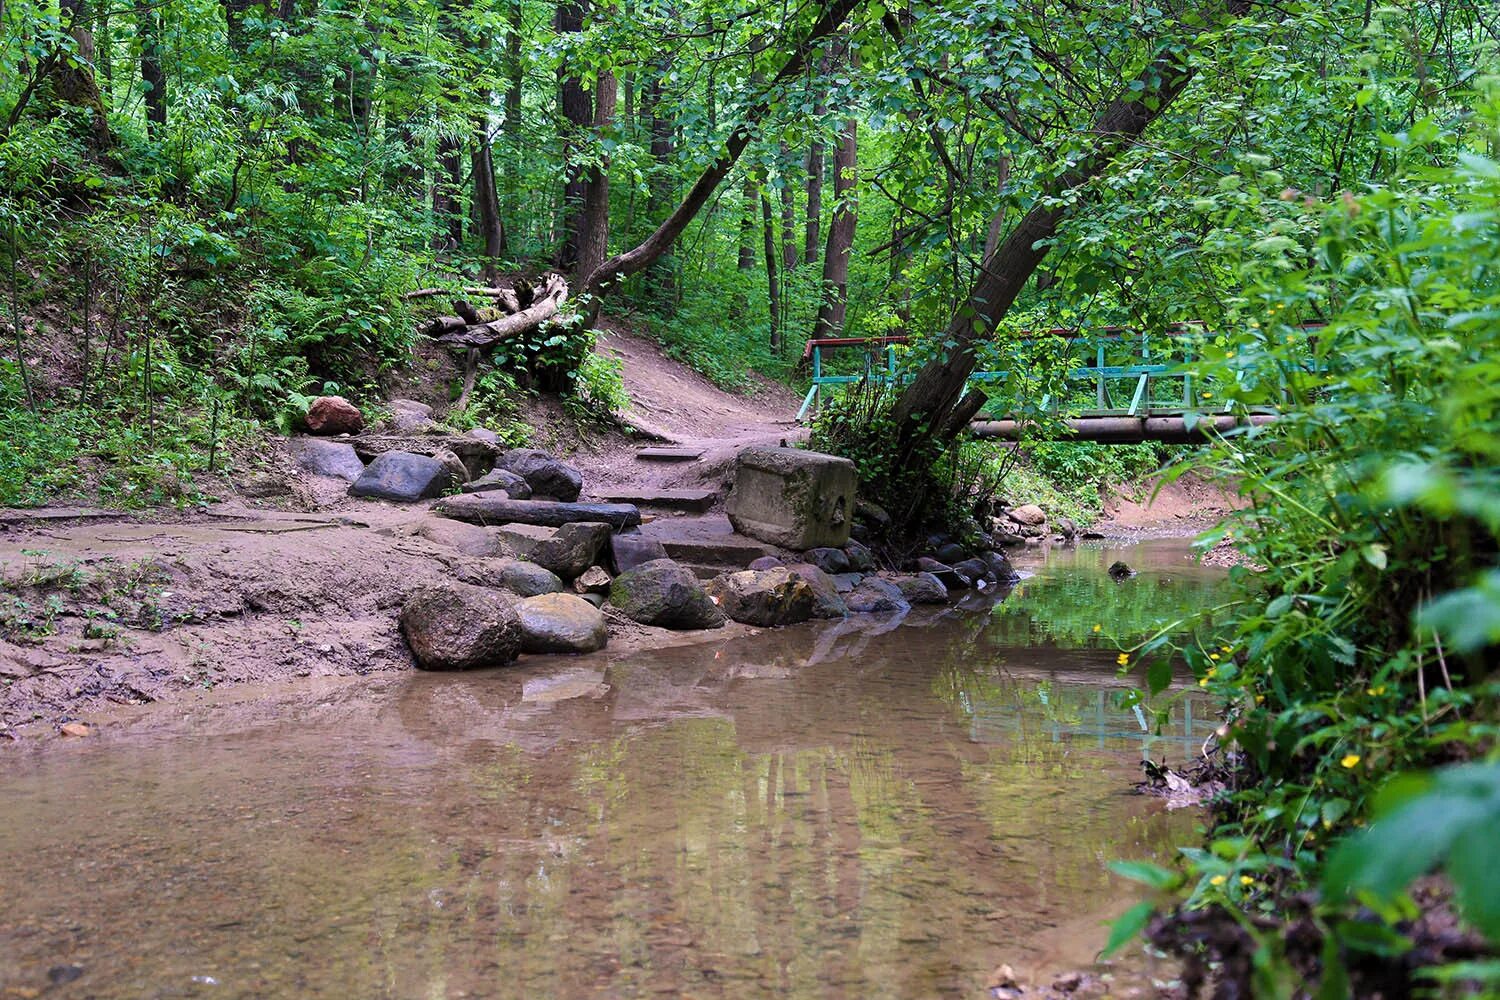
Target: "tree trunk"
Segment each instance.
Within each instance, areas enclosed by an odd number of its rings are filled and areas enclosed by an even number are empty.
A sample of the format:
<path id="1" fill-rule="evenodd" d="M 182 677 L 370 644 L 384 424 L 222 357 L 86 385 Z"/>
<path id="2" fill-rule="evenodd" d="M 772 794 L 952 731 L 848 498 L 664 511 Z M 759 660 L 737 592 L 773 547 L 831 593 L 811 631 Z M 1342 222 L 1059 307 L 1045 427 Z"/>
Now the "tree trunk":
<path id="1" fill-rule="evenodd" d="M 578 258 L 578 273 L 586 275 L 602 264 L 606 257 L 609 231 L 609 157 L 602 156 L 598 164 L 589 169 L 579 235 Z M 617 96 L 617 86 L 615 76 L 602 71 L 598 77 L 594 108 L 593 128 L 595 136 L 600 136 L 613 125 Z"/>
<path id="2" fill-rule="evenodd" d="M 768 304 L 770 337 L 769 342 L 773 351 L 779 354 L 782 342 L 781 301 L 777 262 L 777 251 L 771 199 L 763 188 L 759 194 L 763 235 L 763 244 L 768 286 Z"/>
<path id="3" fill-rule="evenodd" d="M 823 264 L 822 293 L 814 330 L 814 338 L 840 337 L 845 323 L 849 261 L 857 220 L 857 119 L 848 119 L 835 146 L 834 163 L 834 184 L 835 208 L 829 231 Z"/>
<path id="4" fill-rule="evenodd" d="M 564 65 L 558 68 L 559 106 L 564 119 L 564 186 L 562 210 L 562 233 L 557 256 L 557 265 L 568 273 L 576 270 L 579 258 L 580 231 L 588 185 L 587 171 L 578 160 L 579 147 L 593 120 L 593 108 L 591 99 L 581 80 L 571 67 Z M 559 0 L 556 10 L 555 26 L 559 34 L 582 32 L 584 7 L 581 0 Z"/>
<path id="5" fill-rule="evenodd" d="M 1183 39 L 1175 39 L 1161 50 L 1124 90 L 1097 117 L 1089 133 L 1094 137 L 1088 155 L 1046 186 L 1032 208 L 993 252 L 983 259 L 978 279 L 945 330 L 945 341 L 953 346 L 927 363 L 900 396 L 892 413 L 898 426 L 897 463 L 903 468 L 935 440 L 954 437 L 963 427 L 957 418 L 973 404 L 964 401 L 982 393 L 965 394 L 966 382 L 974 367 L 979 343 L 993 333 L 1049 250 L 1048 244 L 1068 212 L 1059 198 L 1080 188 L 1107 169 L 1185 89 L 1194 74 Z M 1249 0 L 1229 0 L 1228 11 L 1238 17 L 1249 9 Z"/>
<path id="6" fill-rule="evenodd" d="M 791 182 L 790 172 L 791 160 L 786 142 L 782 141 L 779 148 L 779 160 L 782 170 L 780 195 L 782 255 L 782 268 L 785 275 L 790 275 L 798 267 L 798 244 L 795 231 L 795 191 Z"/>
<path id="7" fill-rule="evenodd" d="M 483 270 L 484 280 L 491 285 L 497 283 L 500 263 L 506 253 L 506 238 L 499 208 L 490 138 L 486 128 L 480 127 L 477 131 L 471 162 L 473 193 L 484 262 Z"/>
<path id="8" fill-rule="evenodd" d="M 764 87 L 744 108 L 742 119 L 730 133 L 717 157 L 701 174 L 676 208 L 645 241 L 628 251 L 615 255 L 585 278 L 586 290 L 596 293 L 615 284 L 617 280 L 638 273 L 666 252 L 707 202 L 733 168 L 752 138 L 758 123 L 767 116 L 782 87 L 801 73 L 816 45 L 836 31 L 861 0 L 833 0 L 785 62 L 769 86 Z"/>
<path id="9" fill-rule="evenodd" d="M 166 125 L 166 73 L 162 73 L 162 17 L 155 7 L 143 7 L 136 15 L 135 29 L 141 38 L 141 80 L 145 85 L 145 135 L 152 139 L 162 139 L 162 130 Z"/>
<path id="10" fill-rule="evenodd" d="M 825 166 L 825 150 L 821 141 L 815 140 L 810 144 L 806 164 L 807 168 L 806 197 L 807 201 L 804 249 L 804 261 L 809 264 L 816 263 L 822 240 L 821 225 L 821 213 Z"/>
<path id="11" fill-rule="evenodd" d="M 744 272 L 754 268 L 756 253 L 754 235 L 756 226 L 755 217 L 757 206 L 758 191 L 754 176 L 747 171 L 742 190 L 742 197 L 739 250 L 737 264 L 738 270 Z"/>
<path id="12" fill-rule="evenodd" d="M 92 22 L 91 11 L 87 0 L 60 0 L 59 9 L 62 20 L 76 45 L 76 59 L 58 62 L 55 77 L 58 95 L 71 105 L 89 109 L 92 118 L 90 144 L 96 152 L 111 149 L 116 143 L 108 120 L 107 111 L 94 74 L 95 45 L 91 26 Z"/>

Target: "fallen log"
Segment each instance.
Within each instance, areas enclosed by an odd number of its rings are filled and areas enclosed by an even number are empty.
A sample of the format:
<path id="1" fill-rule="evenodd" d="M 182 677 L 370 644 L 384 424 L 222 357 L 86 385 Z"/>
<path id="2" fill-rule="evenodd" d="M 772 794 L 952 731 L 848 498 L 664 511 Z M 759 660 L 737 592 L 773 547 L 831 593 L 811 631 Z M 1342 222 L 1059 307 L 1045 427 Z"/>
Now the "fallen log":
<path id="1" fill-rule="evenodd" d="M 557 315 L 568 294 L 568 285 L 560 275 L 551 274 L 536 291 L 536 297 L 530 306 L 517 313 L 484 323 L 471 325 L 466 330 L 446 332 L 436 339 L 442 343 L 469 348 L 484 348 L 540 325 Z"/>
<path id="2" fill-rule="evenodd" d="M 421 326 L 420 331 L 427 336 L 437 338 L 447 333 L 459 331 L 466 329 L 468 325 L 463 319 L 457 316 L 438 316 L 428 321 Z"/>
<path id="3" fill-rule="evenodd" d="M 468 295 L 496 298 L 501 298 L 508 294 L 513 294 L 511 290 L 494 287 L 473 286 L 463 288 L 462 293 Z M 410 291 L 402 295 L 403 300 L 407 301 L 448 294 L 452 294 L 452 289 L 439 287 L 431 287 Z"/>
<path id="4" fill-rule="evenodd" d="M 513 500 L 487 493 L 476 493 L 444 498 L 434 505 L 433 512 L 452 519 L 484 525 L 515 523 L 554 527 L 576 522 L 607 522 L 616 530 L 639 525 L 641 520 L 638 508 L 629 504 L 589 503 L 570 503 L 557 501 Z"/>

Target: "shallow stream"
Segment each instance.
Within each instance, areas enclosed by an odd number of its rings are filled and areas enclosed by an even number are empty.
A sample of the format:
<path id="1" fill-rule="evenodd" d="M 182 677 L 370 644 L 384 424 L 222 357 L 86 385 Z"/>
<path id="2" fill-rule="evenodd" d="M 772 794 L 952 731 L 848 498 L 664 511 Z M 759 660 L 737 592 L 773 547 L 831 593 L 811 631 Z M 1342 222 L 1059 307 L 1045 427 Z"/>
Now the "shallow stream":
<path id="1" fill-rule="evenodd" d="M 169 705 L 91 738 L 4 751 L 0 775 L 0 997 L 752 997 L 981 997 L 991 969 L 1006 962 L 1026 976 L 1087 967 L 1108 933 L 1101 923 L 1134 901 L 1134 889 L 1106 870 L 1111 858 L 1168 858 L 1199 818 L 1130 792 L 1143 754 L 1182 760 L 1213 728 L 1207 704 L 1189 695 L 1158 737 L 1123 700 L 1115 653 L 1158 620 L 1213 602 L 1222 575 L 1191 564 L 1185 542 L 1055 550 L 1008 599 L 887 623 L 825 623 L 617 658 L 534 660 L 506 671 L 323 683 L 213 706 Z M 1103 571 L 1118 557 L 1143 572 L 1117 585 Z"/>

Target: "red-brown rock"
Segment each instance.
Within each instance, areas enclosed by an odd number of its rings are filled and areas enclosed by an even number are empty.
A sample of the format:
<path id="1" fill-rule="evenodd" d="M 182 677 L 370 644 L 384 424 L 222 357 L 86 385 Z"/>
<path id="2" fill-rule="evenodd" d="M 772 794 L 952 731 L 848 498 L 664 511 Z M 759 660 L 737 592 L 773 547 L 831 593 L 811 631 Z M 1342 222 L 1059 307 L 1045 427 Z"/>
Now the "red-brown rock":
<path id="1" fill-rule="evenodd" d="M 305 425 L 310 433 L 318 435 L 356 434 L 365 427 L 362 412 L 346 399 L 340 396 L 322 396 L 313 400 L 309 406 L 305 420 Z"/>

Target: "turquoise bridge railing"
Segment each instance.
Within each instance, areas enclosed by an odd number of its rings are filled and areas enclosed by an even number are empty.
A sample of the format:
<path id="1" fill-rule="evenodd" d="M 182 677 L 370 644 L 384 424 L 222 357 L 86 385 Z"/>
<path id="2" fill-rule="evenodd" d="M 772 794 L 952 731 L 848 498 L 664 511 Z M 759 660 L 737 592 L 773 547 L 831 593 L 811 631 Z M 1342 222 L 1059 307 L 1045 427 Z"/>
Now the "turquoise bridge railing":
<path id="1" fill-rule="evenodd" d="M 1050 339 L 1063 351 L 1070 367 L 1064 379 L 1070 389 L 1091 389 L 1091 400 L 1085 402 L 1073 391 L 1065 398 L 1046 394 L 1039 404 L 1042 411 L 1060 411 L 1064 406 L 1080 421 L 1114 417 L 1143 418 L 1178 416 L 1189 412 L 1210 415 L 1224 412 L 1206 383 L 1192 368 L 1193 350 L 1209 332 L 1198 324 L 1184 324 L 1153 333 L 1114 327 L 1103 328 L 1083 336 L 1071 328 L 1022 333 L 1001 347 L 1010 349 L 1018 366 L 1022 361 L 1020 352 Z M 819 405 L 824 390 L 867 381 L 896 385 L 913 377 L 899 371 L 896 346 L 910 342 L 904 335 L 876 338 L 836 338 L 808 340 L 802 357 L 812 365 L 812 383 L 796 416 L 799 421 Z M 824 352 L 860 347 L 865 351 L 864 370 L 859 374 L 824 374 Z M 976 371 L 969 376 L 970 383 L 1006 382 L 1014 369 Z M 1163 384 L 1172 387 L 1167 395 L 1160 393 Z M 1261 411 L 1273 416 L 1274 407 Z M 1009 414 L 991 414 L 992 420 Z"/>

